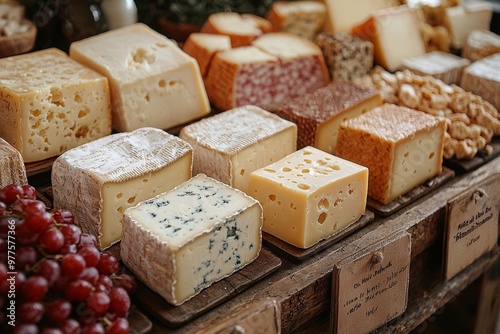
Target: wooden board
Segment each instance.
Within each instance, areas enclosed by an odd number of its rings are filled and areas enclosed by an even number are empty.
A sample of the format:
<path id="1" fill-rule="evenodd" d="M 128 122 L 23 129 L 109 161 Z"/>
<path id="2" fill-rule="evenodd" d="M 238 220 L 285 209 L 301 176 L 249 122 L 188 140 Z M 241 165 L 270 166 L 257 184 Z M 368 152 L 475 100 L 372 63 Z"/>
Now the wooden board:
<path id="1" fill-rule="evenodd" d="M 444 167 L 440 174 L 408 192 L 408 193 L 385 205 L 382 204 L 368 197 L 367 205 L 369 209 L 379 216 L 386 217 L 403 208 L 439 187 L 451 179 L 455 176 L 455 172 L 448 168 Z"/>
<path id="2" fill-rule="evenodd" d="M 355 232 L 365 226 L 373 220 L 375 216 L 373 212 L 366 210 L 360 218 L 343 230 L 329 238 L 321 241 L 309 248 L 303 249 L 296 247 L 282 240 L 267 233 L 263 232 L 263 241 L 264 245 L 277 254 L 285 258 L 294 262 L 301 262 L 313 256 L 326 249 L 340 240 Z"/>
<path id="3" fill-rule="evenodd" d="M 461 159 L 444 159 L 444 165 L 460 174 L 462 174 L 473 170 L 494 159 L 498 156 L 500 156 L 500 137 L 494 137 L 490 144 L 493 148 L 492 154 L 486 155 L 480 152 L 473 158 L 469 160 Z"/>
<path id="4" fill-rule="evenodd" d="M 147 316 L 142 313 L 136 306 L 132 304 L 130 308 L 128 319 L 130 327 L 130 334 L 145 334 L 150 332 L 153 326 L 153 324 Z"/>
<path id="5" fill-rule="evenodd" d="M 188 322 L 202 314 L 212 309 L 245 290 L 278 269 L 282 263 L 280 259 L 267 250 L 263 248 L 258 258 L 246 267 L 226 278 L 212 285 L 190 300 L 179 306 L 173 306 L 169 304 L 159 295 L 138 281 L 138 287 L 133 297 L 134 302 L 149 313 L 164 325 L 168 327 L 178 327 Z"/>

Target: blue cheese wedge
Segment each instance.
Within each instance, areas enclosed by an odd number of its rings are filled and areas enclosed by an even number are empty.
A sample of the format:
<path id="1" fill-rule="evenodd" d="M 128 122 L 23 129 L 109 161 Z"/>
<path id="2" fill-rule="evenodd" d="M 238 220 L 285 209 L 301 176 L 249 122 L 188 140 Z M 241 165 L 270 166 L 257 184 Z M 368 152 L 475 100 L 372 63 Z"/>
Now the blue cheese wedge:
<path id="1" fill-rule="evenodd" d="M 96 235 L 100 249 L 106 248 L 119 241 L 121 236 L 121 222 L 125 209 L 145 200 L 175 187 L 192 176 L 192 148 L 188 143 L 162 130 L 151 128 L 142 128 L 131 132 L 114 134 L 67 151 L 54 162 L 52 170 L 52 182 L 55 207 L 68 209 L 74 212 L 76 223 L 86 232 Z"/>
<path id="2" fill-rule="evenodd" d="M 133 271 L 138 278 L 172 305 L 180 305 L 200 293 L 203 289 L 241 269 L 257 258 L 261 248 L 261 231 L 263 218 L 262 207 L 258 201 L 238 190 L 203 174 L 199 174 L 171 190 L 144 201 L 126 210 L 123 219 L 123 232 L 121 244 L 121 257 L 126 266 Z"/>

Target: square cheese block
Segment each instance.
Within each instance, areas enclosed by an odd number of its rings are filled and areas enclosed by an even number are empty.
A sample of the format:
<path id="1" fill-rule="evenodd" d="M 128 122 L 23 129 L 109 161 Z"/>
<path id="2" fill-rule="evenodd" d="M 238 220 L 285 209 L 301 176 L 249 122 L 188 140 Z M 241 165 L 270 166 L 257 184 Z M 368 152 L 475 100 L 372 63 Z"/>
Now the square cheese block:
<path id="1" fill-rule="evenodd" d="M 368 195 L 375 200 L 385 205 L 431 178 L 441 173 L 442 169 L 444 138 L 446 125 L 445 120 L 410 108 L 389 104 L 385 104 L 357 117 L 343 122 L 340 127 L 337 144 L 336 155 L 370 168 Z"/>
<path id="2" fill-rule="evenodd" d="M 121 239 L 121 225 L 123 213 L 126 209 L 144 200 L 171 189 L 192 176 L 192 147 L 177 137 L 155 128 L 142 128 L 131 132 L 114 134 L 67 151 L 54 162 L 52 170 L 52 186 L 55 207 L 71 210 L 75 216 L 75 223 L 81 227 L 84 232 L 94 234 L 98 241 L 98 246 L 102 249 L 107 248 Z"/>
<path id="3" fill-rule="evenodd" d="M 200 118 L 210 112 L 210 108 L 199 67 L 195 59 L 185 53 L 172 41 L 143 24 L 137 23 L 78 41 L 71 44 L 69 53 L 72 58 L 86 66 L 95 70 L 108 78 L 111 91 L 114 129 L 118 131 L 130 131 L 143 127 L 151 127 L 166 129 Z"/>
<path id="4" fill-rule="evenodd" d="M 459 85 L 463 69 L 470 64 L 470 61 L 450 53 L 439 51 L 433 51 L 420 56 L 413 57 L 404 59 L 402 62 L 402 69 L 407 69 L 416 74 L 421 75 L 430 75 L 450 85 L 452 84 Z"/>
<path id="5" fill-rule="evenodd" d="M 230 37 L 232 47 L 248 46 L 256 39 L 265 33 L 272 32 L 272 25 L 267 19 L 251 14 L 241 14 L 234 12 L 219 12 L 210 14 L 200 30 L 201 33 L 218 34 L 225 35 Z"/>
<path id="6" fill-rule="evenodd" d="M 290 33 L 277 32 L 265 34 L 254 41 L 251 46 L 241 47 L 219 52 L 215 56 L 212 61 L 205 80 L 206 89 L 211 102 L 216 108 L 222 111 L 245 105 L 256 105 L 268 111 L 273 111 L 284 101 L 313 91 L 324 86 L 329 83 L 329 75 L 321 49 L 310 40 Z"/>
<path id="7" fill-rule="evenodd" d="M 399 70 L 403 59 L 422 55 L 426 53 L 425 45 L 421 34 L 417 17 L 414 9 L 404 5 L 380 10 L 373 12 L 368 20 L 353 28 L 353 33 L 358 36 L 370 41 L 374 44 L 374 62 L 391 72 Z"/>
<path id="8" fill-rule="evenodd" d="M 451 36 L 451 47 L 457 49 L 461 49 L 466 42 L 468 35 L 475 30 L 489 30 L 493 12 L 491 3 L 484 1 L 470 1 L 462 3 L 461 5 L 446 8 L 445 25 L 449 31 Z"/>
<path id="9" fill-rule="evenodd" d="M 8 185 L 13 184 L 23 185 L 28 184 L 26 169 L 20 152 L 11 145 L 6 141 L 0 137 L 0 188 L 4 187 Z"/>
<path id="10" fill-rule="evenodd" d="M 321 33 L 316 36 L 314 41 L 321 49 L 326 63 L 329 70 L 331 80 L 350 80 L 362 77 L 368 74 L 373 69 L 374 55 L 374 48 L 373 43 L 348 33 Z"/>
<path id="11" fill-rule="evenodd" d="M 494 33 L 488 30 L 475 30 L 470 32 L 463 47 L 461 56 L 472 61 L 476 61 L 496 53 L 500 53 L 500 35 Z"/>
<path id="12" fill-rule="evenodd" d="M 334 235 L 359 219 L 366 209 L 368 178 L 368 169 L 364 167 L 309 146 L 299 150 L 276 162 L 255 171 L 251 174 L 248 194 L 252 196 L 262 204 L 264 212 L 263 230 L 268 233 L 292 245 L 303 249 L 308 248 L 322 240 Z"/>
<path id="13" fill-rule="evenodd" d="M 199 33 L 191 33 L 187 39 L 183 46 L 183 51 L 194 58 L 198 62 L 202 76 L 205 77 L 211 62 L 214 56 L 217 52 L 231 49 L 231 42 L 229 36 L 217 34 Z"/>
<path id="14" fill-rule="evenodd" d="M 355 117 L 376 107 L 382 105 L 382 97 L 378 90 L 362 87 L 350 81 L 339 80 L 333 82 L 328 85 L 313 92 L 283 103 L 275 113 L 281 117 L 297 124 L 298 130 L 297 148 L 301 149 L 306 146 L 313 146 L 326 152 L 334 154 L 336 145 L 339 128 L 341 122 L 347 119 Z"/>
<path id="15" fill-rule="evenodd" d="M 497 110 L 500 110 L 500 53 L 498 53 L 484 58 L 473 63 L 464 69 L 460 86 L 465 90 L 480 96 L 485 100 L 492 104 Z"/>
<path id="16" fill-rule="evenodd" d="M 323 29 L 326 16 L 326 4 L 316 1 L 295 1 L 291 2 L 287 1 L 276 1 L 272 3 L 266 17 L 271 22 L 274 31 L 289 32 L 311 40 Z"/>
<path id="17" fill-rule="evenodd" d="M 372 12 L 377 10 L 391 7 L 399 5 L 399 1 L 395 0 L 321 0 L 327 5 L 327 16 L 325 24 L 324 31 L 329 32 L 351 32 L 353 27 L 369 18 Z"/>
<path id="18" fill-rule="evenodd" d="M 106 77 L 78 63 L 59 50 L 52 48 L 41 51 L 0 59 L 0 136 L 8 142 L 20 152 L 25 163 L 39 161 L 57 156 L 69 149 L 102 137 L 111 134 L 111 103 L 108 82 Z"/>
<path id="19" fill-rule="evenodd" d="M 238 189 L 246 192 L 251 172 L 266 165 L 276 161 L 295 151 L 297 139 L 297 126 L 293 123 L 279 117 L 256 106 L 247 105 L 229 110 L 191 124 L 181 129 L 179 137 L 187 142 L 192 146 L 194 151 L 193 174 L 203 173 Z"/>
<path id="20" fill-rule="evenodd" d="M 124 211 L 123 234 L 121 245 L 121 258 L 126 266 L 143 282 L 172 305 L 180 305 L 200 293 L 203 289 L 243 268 L 257 258 L 261 249 L 262 207 L 257 201 L 240 191 L 202 174 L 199 174 L 171 190 L 144 201 Z"/>

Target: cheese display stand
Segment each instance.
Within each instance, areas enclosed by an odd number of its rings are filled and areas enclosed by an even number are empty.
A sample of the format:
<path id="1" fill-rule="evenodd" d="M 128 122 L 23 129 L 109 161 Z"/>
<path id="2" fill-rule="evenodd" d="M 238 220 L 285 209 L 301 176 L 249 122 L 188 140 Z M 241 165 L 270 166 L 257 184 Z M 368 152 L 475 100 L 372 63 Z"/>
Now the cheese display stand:
<path id="1" fill-rule="evenodd" d="M 256 1 L 245 8 L 244 2 L 192 1 L 136 1 L 140 22 L 110 31 L 98 1 L 58 3 L 57 9 L 25 0 L 27 17 L 38 18 L 38 39 L 26 62 L 7 68 L 14 60 L 0 58 L 0 107 L 10 112 L 6 124 L 0 124 L 0 187 L 12 183 L 32 185 L 48 210 L 63 208 L 75 213 L 75 224 L 96 237 L 95 248 L 113 254 L 120 262 L 120 273 L 134 277 L 137 284 L 127 316 L 131 334 L 256 333 L 429 333 L 500 333 L 500 148 L 499 79 L 485 73 L 485 65 L 499 71 L 500 36 L 489 34 L 486 60 L 463 60 L 445 70 L 449 82 L 426 72 L 426 65 L 459 57 L 463 42 L 453 20 L 470 23 L 481 36 L 482 19 L 493 12 L 483 1 L 470 7 L 446 0 L 439 14 L 428 8 L 417 15 L 408 0 L 395 11 L 393 1 L 363 1 L 357 10 L 351 2 L 327 0 L 310 3 L 303 1 Z M 390 52 L 384 44 L 399 38 L 398 27 L 409 32 L 408 39 L 420 41 L 401 52 Z M 436 39 L 420 39 L 426 28 L 438 34 L 441 22 L 448 30 L 446 51 L 440 50 Z M 48 65 L 35 79 L 29 71 L 30 66 Z M 336 36 L 319 35 L 321 29 L 353 34 Z M 46 89 L 42 75 L 56 77 Z M 480 69 L 469 75 L 466 71 L 472 62 Z M 63 65 L 51 72 L 51 60 Z M 12 80 L 20 69 L 23 80 Z M 0 217 L 9 212 L 0 205 Z M 75 112 L 64 114 L 66 104 Z M 466 115 L 457 109 L 474 110 Z M 418 58 L 434 52 L 433 58 Z M 409 71 L 417 63 L 419 72 Z"/>

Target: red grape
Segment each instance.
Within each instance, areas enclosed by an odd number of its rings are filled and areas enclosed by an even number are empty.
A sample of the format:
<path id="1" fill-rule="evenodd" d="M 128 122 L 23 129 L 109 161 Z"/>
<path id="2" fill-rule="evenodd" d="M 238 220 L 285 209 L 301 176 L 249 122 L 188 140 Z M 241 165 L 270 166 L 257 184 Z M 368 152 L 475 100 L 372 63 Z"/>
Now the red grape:
<path id="1" fill-rule="evenodd" d="M 44 309 L 42 303 L 38 302 L 27 302 L 19 306 L 16 311 L 16 324 L 34 324 L 38 322 L 43 317 Z"/>
<path id="2" fill-rule="evenodd" d="M 74 319 L 68 319 L 63 322 L 59 324 L 59 328 L 61 329 L 64 334 L 79 334 L 80 332 L 80 325 L 78 321 Z"/>
<path id="3" fill-rule="evenodd" d="M 85 268 L 81 275 L 78 277 L 81 279 L 83 279 L 87 281 L 93 285 L 96 283 L 99 277 L 99 273 L 97 269 L 94 267 L 88 267 L 86 268 Z"/>
<path id="4" fill-rule="evenodd" d="M 50 212 L 52 215 L 57 224 L 72 224 L 74 221 L 74 217 L 72 213 L 70 211 L 61 209 L 52 209 Z"/>
<path id="5" fill-rule="evenodd" d="M 65 295 L 69 301 L 85 301 L 90 294 L 92 290 L 92 286 L 89 282 L 82 279 L 78 279 L 68 283 L 65 290 Z"/>
<path id="6" fill-rule="evenodd" d="M 6 205 L 10 205 L 11 204 L 16 200 L 23 197 L 24 191 L 22 187 L 18 185 L 12 184 L 4 187 L 5 188 L 0 189 L 0 201 L 6 204 Z"/>
<path id="7" fill-rule="evenodd" d="M 73 224 L 63 224 L 59 226 L 60 231 L 62 232 L 65 238 L 65 243 L 68 244 L 76 244 L 79 242 L 81 233 L 81 229 L 77 226 Z"/>
<path id="8" fill-rule="evenodd" d="M 134 278 L 131 276 L 127 274 L 122 274 L 113 278 L 113 285 L 116 287 L 120 287 L 124 288 L 127 292 L 129 294 L 133 294 L 137 288 L 137 284 Z"/>
<path id="9" fill-rule="evenodd" d="M 94 312 L 96 316 L 102 316 L 108 309 L 110 305 L 110 298 L 106 292 L 96 292 L 91 294 L 90 295 L 86 301 L 89 309 Z"/>
<path id="10" fill-rule="evenodd" d="M 43 211 L 45 212 L 29 215 L 27 215 L 25 219 L 25 224 L 27 228 L 31 231 L 39 233 L 42 232 L 47 231 L 53 224 L 52 216 L 47 212 Z"/>
<path id="11" fill-rule="evenodd" d="M 40 236 L 39 241 L 41 246 L 47 251 L 51 253 L 56 253 L 64 244 L 64 237 L 62 233 L 56 228 L 50 228 L 50 229 L 46 231 Z"/>
<path id="12" fill-rule="evenodd" d="M 110 275 L 118 271 L 119 267 L 119 263 L 115 256 L 108 252 L 102 252 L 98 263 L 97 266 L 96 266 L 100 273 L 106 275 Z"/>
<path id="13" fill-rule="evenodd" d="M 45 315 L 48 320 L 54 324 L 59 324 L 66 320 L 70 315 L 72 310 L 72 306 L 70 302 L 61 298 L 59 298 L 46 305 L 45 311 Z"/>
<path id="14" fill-rule="evenodd" d="M 64 334 L 60 329 L 56 328 L 44 328 L 40 334 Z"/>
<path id="15" fill-rule="evenodd" d="M 103 291 L 110 291 L 113 286 L 113 284 L 112 279 L 105 275 L 100 275 L 95 285 L 94 285 L 96 290 Z"/>
<path id="16" fill-rule="evenodd" d="M 4 203 L 0 201 L 0 216 L 5 215 L 6 215 L 7 211 L 7 205 Z"/>
<path id="17" fill-rule="evenodd" d="M 59 277 L 61 272 L 60 268 L 59 263 L 54 260 L 49 259 L 45 259 L 39 266 L 37 271 L 38 275 L 42 276 L 46 278 L 49 284 L 49 286 L 52 286 L 56 281 Z"/>
<path id="18" fill-rule="evenodd" d="M 25 300 L 33 302 L 38 302 L 42 300 L 48 292 L 49 286 L 48 282 L 46 278 L 41 276 L 32 276 L 27 279 L 23 286 L 23 296 Z"/>
<path id="19" fill-rule="evenodd" d="M 38 252 L 32 247 L 22 246 L 24 247 L 19 247 L 16 251 L 16 260 L 15 267 L 18 269 L 24 270 L 35 264 L 38 258 Z"/>
<path id="20" fill-rule="evenodd" d="M 110 312 L 114 313 L 120 317 L 125 317 L 129 310 L 131 302 L 128 294 L 126 290 L 120 287 L 116 287 L 111 289 L 109 293 L 110 303 Z"/>
<path id="21" fill-rule="evenodd" d="M 78 244 L 78 248 L 80 248 L 88 245 L 95 246 L 93 247 L 97 246 L 97 240 L 95 236 L 87 233 L 82 233 L 80 237 L 80 240 Z"/>
<path id="22" fill-rule="evenodd" d="M 90 245 L 86 245 L 79 248 L 78 253 L 79 254 L 85 259 L 86 264 L 88 267 L 92 267 L 96 266 L 99 262 L 100 256 L 101 254 L 99 250 L 94 246 Z"/>
<path id="23" fill-rule="evenodd" d="M 13 329 L 11 333 L 14 334 L 37 334 L 39 333 L 38 326 L 37 326 L 34 324 L 19 324 L 21 325 L 16 325 Z"/>
<path id="24" fill-rule="evenodd" d="M 127 319 L 123 318 L 117 318 L 111 325 L 108 329 L 106 333 L 109 334 L 128 334 L 129 332 L 129 323 Z"/>
<path id="25" fill-rule="evenodd" d="M 36 190 L 33 186 L 29 185 L 22 185 L 23 193 L 23 197 L 27 199 L 36 199 Z"/>
<path id="26" fill-rule="evenodd" d="M 82 330 L 81 334 L 105 334 L 105 330 L 101 323 L 94 323 L 92 324 L 86 325 Z"/>
<path id="27" fill-rule="evenodd" d="M 63 274 L 69 277 L 77 277 L 82 273 L 86 266 L 85 260 L 84 259 L 81 255 L 75 254 L 66 254 L 63 258 L 61 264 L 61 270 Z"/>

